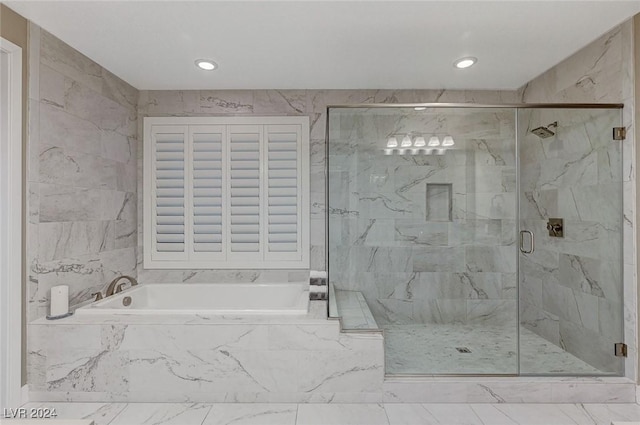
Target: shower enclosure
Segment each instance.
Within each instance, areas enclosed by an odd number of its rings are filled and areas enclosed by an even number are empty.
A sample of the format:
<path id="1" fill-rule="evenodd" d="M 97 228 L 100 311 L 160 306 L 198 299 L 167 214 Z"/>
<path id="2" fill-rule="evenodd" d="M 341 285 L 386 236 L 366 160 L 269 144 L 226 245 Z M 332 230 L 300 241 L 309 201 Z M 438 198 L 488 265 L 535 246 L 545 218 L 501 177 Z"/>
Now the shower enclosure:
<path id="1" fill-rule="evenodd" d="M 431 105 L 369 105 L 328 108 L 327 156 L 328 264 L 332 303 L 330 314 L 342 317 L 343 329 L 384 331 L 387 375 L 623 375 L 624 359 L 615 355 L 614 345 L 623 341 L 622 268 L 622 142 L 614 140 L 613 129 L 621 125 L 621 105 L 535 105 L 493 106 Z"/>

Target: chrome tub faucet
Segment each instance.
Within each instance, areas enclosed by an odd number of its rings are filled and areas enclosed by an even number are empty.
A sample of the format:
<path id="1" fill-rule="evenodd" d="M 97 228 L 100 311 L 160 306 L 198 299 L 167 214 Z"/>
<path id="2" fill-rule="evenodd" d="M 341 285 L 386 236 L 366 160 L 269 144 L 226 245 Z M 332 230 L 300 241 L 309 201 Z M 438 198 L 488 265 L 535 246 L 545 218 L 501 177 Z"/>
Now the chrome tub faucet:
<path id="1" fill-rule="evenodd" d="M 136 279 L 130 276 L 125 275 L 117 277 L 112 281 L 111 281 L 106 291 L 105 296 L 108 297 L 122 291 L 124 287 L 125 283 L 117 284 L 120 280 L 125 279 L 129 281 L 131 286 L 135 286 L 139 284 Z"/>
<path id="2" fill-rule="evenodd" d="M 139 284 L 136 279 L 130 276 L 126 275 L 121 276 L 117 277 L 110 282 L 107 288 L 104 297 L 101 292 L 97 292 L 92 294 L 92 296 L 95 296 L 95 301 L 97 301 L 107 297 L 111 296 L 120 292 L 124 289 L 125 282 L 118 284 L 119 281 L 124 279 L 128 280 L 131 286 L 135 286 Z"/>

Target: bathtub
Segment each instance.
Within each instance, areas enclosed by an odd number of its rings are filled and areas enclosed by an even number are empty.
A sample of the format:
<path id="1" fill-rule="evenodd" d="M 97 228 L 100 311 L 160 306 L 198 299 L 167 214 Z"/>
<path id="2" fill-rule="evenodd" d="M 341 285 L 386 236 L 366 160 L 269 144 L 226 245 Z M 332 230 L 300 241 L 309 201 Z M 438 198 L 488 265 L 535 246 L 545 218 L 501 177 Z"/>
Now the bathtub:
<path id="1" fill-rule="evenodd" d="M 149 284 L 139 285 L 107 298 L 81 307 L 75 310 L 75 315 L 111 314 L 148 315 L 152 314 L 225 315 L 298 315 L 307 314 L 309 305 L 309 290 L 308 283 L 284 283 L 268 284 L 246 283 L 186 284 Z M 129 306 L 124 304 L 130 300 Z"/>

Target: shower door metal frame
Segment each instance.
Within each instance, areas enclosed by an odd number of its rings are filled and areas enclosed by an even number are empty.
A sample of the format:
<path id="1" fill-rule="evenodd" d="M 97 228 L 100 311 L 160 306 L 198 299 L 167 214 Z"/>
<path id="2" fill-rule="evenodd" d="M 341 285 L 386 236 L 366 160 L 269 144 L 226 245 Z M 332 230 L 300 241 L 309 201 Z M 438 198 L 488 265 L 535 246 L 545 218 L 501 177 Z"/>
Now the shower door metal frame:
<path id="1" fill-rule="evenodd" d="M 434 108 L 467 108 L 471 109 L 478 108 L 498 108 L 529 109 L 623 109 L 624 104 L 620 103 L 538 103 L 527 104 L 525 103 L 503 104 L 485 104 L 463 103 L 395 103 L 391 104 L 379 103 L 361 103 L 359 104 L 339 104 L 327 105 L 327 112 L 332 108 L 338 109 L 369 108 L 413 108 L 417 107 Z M 328 119 L 327 121 L 327 129 L 328 127 Z"/>

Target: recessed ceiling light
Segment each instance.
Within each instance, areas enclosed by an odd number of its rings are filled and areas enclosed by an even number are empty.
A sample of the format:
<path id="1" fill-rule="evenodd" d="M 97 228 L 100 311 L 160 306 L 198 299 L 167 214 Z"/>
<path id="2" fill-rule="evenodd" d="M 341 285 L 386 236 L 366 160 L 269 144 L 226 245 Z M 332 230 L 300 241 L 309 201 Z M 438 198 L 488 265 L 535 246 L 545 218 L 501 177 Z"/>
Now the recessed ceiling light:
<path id="1" fill-rule="evenodd" d="M 454 66 L 459 69 L 463 69 L 468 68 L 475 64 L 477 62 L 477 58 L 473 57 L 464 57 L 454 62 Z"/>
<path id="2" fill-rule="evenodd" d="M 217 63 L 211 60 L 205 59 L 199 59 L 195 61 L 195 65 L 199 68 L 203 70 L 210 71 L 217 69 L 218 67 Z"/>

